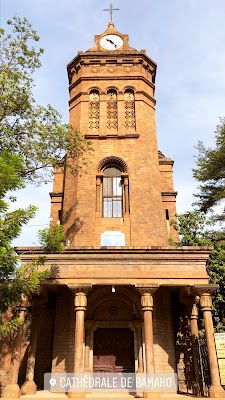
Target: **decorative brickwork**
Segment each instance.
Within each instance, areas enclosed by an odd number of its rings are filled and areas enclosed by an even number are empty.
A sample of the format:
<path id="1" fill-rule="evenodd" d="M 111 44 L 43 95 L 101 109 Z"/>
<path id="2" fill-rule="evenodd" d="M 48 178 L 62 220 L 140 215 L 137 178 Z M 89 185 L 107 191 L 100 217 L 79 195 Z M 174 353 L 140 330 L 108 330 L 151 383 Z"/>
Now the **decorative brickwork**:
<path id="1" fill-rule="evenodd" d="M 107 94 L 107 129 L 114 130 L 116 130 L 118 127 L 118 121 L 117 102 L 117 94 L 115 90 L 109 90 Z"/>
<path id="2" fill-rule="evenodd" d="M 131 128 L 134 129 L 136 128 L 135 117 L 135 107 L 134 94 L 133 90 L 129 89 L 125 91 L 125 128 L 127 129 Z"/>
<path id="3" fill-rule="evenodd" d="M 100 105 L 99 100 L 99 92 L 96 90 L 92 90 L 89 96 L 89 129 L 94 130 L 98 130 L 99 128 L 99 117 L 100 119 L 99 112 Z"/>

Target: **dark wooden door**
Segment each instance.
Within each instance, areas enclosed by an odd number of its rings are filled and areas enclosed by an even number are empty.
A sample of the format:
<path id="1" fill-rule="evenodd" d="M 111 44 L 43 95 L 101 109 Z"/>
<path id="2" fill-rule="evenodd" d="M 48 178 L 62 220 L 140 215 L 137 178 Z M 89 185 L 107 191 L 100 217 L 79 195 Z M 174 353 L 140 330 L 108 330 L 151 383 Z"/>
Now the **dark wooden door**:
<path id="1" fill-rule="evenodd" d="M 133 333 L 130 329 L 126 328 L 112 329 L 104 328 L 100 328 L 96 330 L 94 337 L 94 372 L 134 372 L 134 337 Z"/>

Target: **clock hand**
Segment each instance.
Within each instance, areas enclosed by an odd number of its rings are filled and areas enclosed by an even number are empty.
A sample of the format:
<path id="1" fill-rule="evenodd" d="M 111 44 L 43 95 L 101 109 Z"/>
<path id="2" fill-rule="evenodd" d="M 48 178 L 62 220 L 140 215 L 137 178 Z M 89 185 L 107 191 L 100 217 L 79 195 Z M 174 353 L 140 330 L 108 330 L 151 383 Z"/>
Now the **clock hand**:
<path id="1" fill-rule="evenodd" d="M 110 39 L 105 39 L 116 47 L 114 48 L 117 48 L 117 45 Z"/>

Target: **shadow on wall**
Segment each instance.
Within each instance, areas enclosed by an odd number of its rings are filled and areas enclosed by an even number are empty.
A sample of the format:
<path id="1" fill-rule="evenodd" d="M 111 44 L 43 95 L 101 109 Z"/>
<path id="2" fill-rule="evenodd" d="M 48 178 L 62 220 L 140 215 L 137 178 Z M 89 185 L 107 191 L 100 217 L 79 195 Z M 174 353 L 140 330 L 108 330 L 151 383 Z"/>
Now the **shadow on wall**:
<path id="1" fill-rule="evenodd" d="M 63 213 L 63 215 L 62 224 L 63 224 L 65 228 L 66 240 L 68 240 L 72 243 L 74 239 L 76 234 L 82 229 L 83 223 L 83 222 L 80 217 L 76 217 L 76 210 L 78 203 L 77 201 L 76 203 L 71 206 L 67 212 Z"/>

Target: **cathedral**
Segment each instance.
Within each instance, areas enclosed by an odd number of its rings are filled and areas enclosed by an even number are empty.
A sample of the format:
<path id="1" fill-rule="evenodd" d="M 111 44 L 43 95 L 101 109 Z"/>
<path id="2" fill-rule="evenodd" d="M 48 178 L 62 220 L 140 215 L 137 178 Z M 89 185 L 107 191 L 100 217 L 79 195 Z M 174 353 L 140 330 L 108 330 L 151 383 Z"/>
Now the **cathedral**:
<path id="1" fill-rule="evenodd" d="M 66 246 L 63 254 L 48 254 L 45 266 L 51 273 L 31 300 L 29 319 L 26 308 L 21 306 L 20 315 L 24 323 L 18 334 L 10 354 L 1 350 L 2 360 L 1 364 L 4 386 L 2 394 L 3 398 L 42 398 L 45 373 L 106 372 L 176 373 L 178 377 L 177 390 L 168 397 L 174 399 L 203 396 L 224 398 L 224 390 L 221 386 L 213 334 L 211 297 L 216 285 L 210 285 L 206 269 L 206 263 L 210 253 L 210 247 L 178 247 L 169 245 L 169 238 L 178 241 L 177 231 L 171 226 L 171 221 L 176 219 L 176 192 L 173 185 L 173 161 L 158 150 L 155 117 L 155 83 L 157 64 L 142 50 L 137 50 L 130 45 L 128 35 L 120 33 L 111 19 L 105 32 L 95 36 L 93 46 L 86 51 L 80 51 L 68 65 L 70 124 L 92 142 L 93 150 L 87 172 L 75 175 L 67 168 L 60 167 L 55 171 L 53 189 L 51 196 L 51 223 L 63 224 L 66 235 Z M 199 310 L 204 320 L 206 334 L 207 368 L 202 366 L 198 343 L 198 316 Z M 21 247 L 16 249 L 24 263 L 43 254 L 41 247 Z M 107 395 L 98 397 L 94 394 L 72 392 L 63 395 L 58 394 L 58 398 L 122 398 L 111 392 Z M 167 398 L 166 393 L 126 393 L 127 398 L 141 397 Z M 46 398 L 53 398 L 54 394 L 50 393 Z"/>

